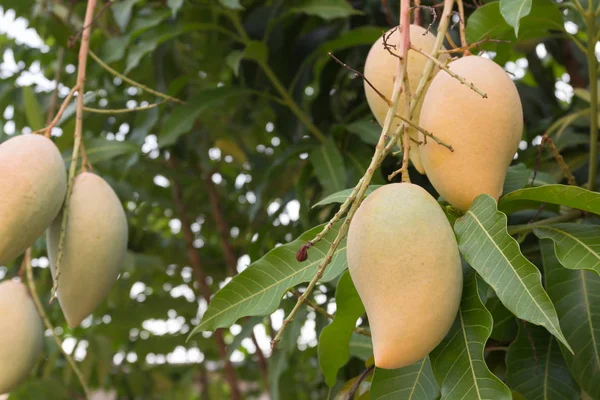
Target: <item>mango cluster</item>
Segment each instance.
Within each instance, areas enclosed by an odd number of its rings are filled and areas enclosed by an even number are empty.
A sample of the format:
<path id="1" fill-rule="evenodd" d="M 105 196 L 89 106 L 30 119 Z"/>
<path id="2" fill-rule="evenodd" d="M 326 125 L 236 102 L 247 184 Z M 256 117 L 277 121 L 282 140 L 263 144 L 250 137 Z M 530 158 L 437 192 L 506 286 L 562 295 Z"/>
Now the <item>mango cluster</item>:
<path id="1" fill-rule="evenodd" d="M 392 369 L 407 366 L 427 356 L 445 337 L 457 315 L 462 293 L 462 265 L 455 236 L 448 219 L 436 200 L 425 189 L 410 183 L 396 183 L 383 186 L 370 194 L 358 209 L 350 225 L 347 243 L 347 254 L 349 271 L 365 307 L 372 333 L 375 363 L 378 368 Z M 476 196 L 485 193 L 497 199 L 501 195 L 504 179 L 522 136 L 523 122 L 522 106 L 515 85 L 502 68 L 489 59 L 477 56 L 466 56 L 452 61 L 445 52 L 438 58 L 451 71 L 462 78 L 462 82 L 445 71 L 434 70 L 434 78 L 425 86 L 426 92 L 416 107 L 418 117 L 414 122 L 454 148 L 454 152 L 430 139 L 426 140 L 418 130 L 411 130 L 410 160 L 419 172 L 425 174 L 442 197 L 458 210 L 467 211 Z M 380 39 L 371 48 L 365 64 L 365 77 L 387 98 L 391 98 L 398 60 Z M 428 58 L 409 50 L 407 70 L 409 85 L 413 92 L 419 83 Z M 430 52 L 433 48 L 436 37 L 418 25 L 410 25 L 411 46 Z M 365 93 L 374 118 L 382 125 L 388 110 L 388 104 L 366 83 Z M 386 42 L 397 44 L 399 31 L 385 33 Z M 406 118 L 404 104 L 405 98 L 401 96 L 396 114 Z M 479 94 L 464 83 L 471 83 L 486 95 Z M 400 119 L 395 119 L 393 129 L 401 123 Z"/>
<path id="2" fill-rule="evenodd" d="M 126 216 L 120 200 L 109 185 L 100 176 L 87 172 L 75 176 L 67 217 L 59 276 L 58 299 L 69 326 L 74 328 L 96 309 L 107 295 L 117 278 L 127 247 L 128 230 Z M 63 160 L 58 149 L 51 140 L 40 135 L 19 135 L 0 144 L 0 249 L 0 265 L 13 260 L 24 252 L 46 231 L 46 241 L 52 274 L 55 275 L 67 187 L 67 177 Z M 0 284 L 0 341 L 0 393 L 8 392 L 25 379 L 39 358 L 43 347 L 43 328 L 32 298 L 24 285 L 15 281 L 5 281 Z"/>

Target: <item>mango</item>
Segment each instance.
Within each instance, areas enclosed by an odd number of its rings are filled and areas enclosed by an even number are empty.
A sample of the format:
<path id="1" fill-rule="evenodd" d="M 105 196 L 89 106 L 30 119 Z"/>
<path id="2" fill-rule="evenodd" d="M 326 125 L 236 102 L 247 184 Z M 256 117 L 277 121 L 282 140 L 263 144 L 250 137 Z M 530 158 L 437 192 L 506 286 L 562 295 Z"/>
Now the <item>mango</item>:
<path id="1" fill-rule="evenodd" d="M 420 114 L 420 123 L 423 128 L 429 131 L 454 148 L 454 153 L 430 140 L 419 148 L 425 170 L 431 182 L 440 195 L 456 208 L 465 211 L 469 208 L 474 198 L 483 193 L 489 194 L 497 199 L 501 195 L 508 168 L 518 148 L 523 129 L 523 115 L 521 102 L 516 87 L 503 68 L 490 60 L 479 56 L 468 56 L 449 63 L 449 69 L 473 84 L 488 96 L 484 98 L 445 72 L 437 74 L 426 93 Z"/>
<path id="2" fill-rule="evenodd" d="M 371 193 L 360 206 L 350 224 L 347 242 L 347 258 L 350 275 L 364 304 L 371 328 L 375 362 L 376 367 L 387 369 L 400 368 L 414 363 L 429 354 L 441 341 L 450 329 L 458 311 L 462 290 L 462 269 L 457 243 L 452 229 L 444 213 L 434 198 L 420 186 L 408 183 L 397 183 L 383 186 Z"/>
<path id="3" fill-rule="evenodd" d="M 92 313 L 106 297 L 118 277 L 127 248 L 128 230 L 126 216 L 120 201 L 110 185 L 99 176 L 89 172 L 85 172 L 78 175 L 75 179 L 68 213 L 58 287 L 58 299 L 70 328 L 78 326 L 82 320 Z M 51 270 L 54 276 L 57 257 L 62 218 L 62 212 L 47 231 L 48 252 L 51 264 Z"/>
<path id="4" fill-rule="evenodd" d="M 392 96 L 398 58 L 394 56 L 384 48 L 383 37 L 380 37 L 373 45 L 369 52 L 365 63 L 364 72 L 365 77 L 390 101 Z M 425 56 L 410 50 L 408 56 L 408 78 L 411 94 L 416 91 L 428 60 Z M 364 88 L 367 101 L 372 112 L 379 124 L 383 126 L 389 106 L 365 81 Z M 421 26 L 415 25 L 410 25 L 410 37 L 412 46 L 430 53 L 437 37 Z M 416 170 L 423 175 L 424 171 L 417 144 L 411 142 L 410 159 Z M 397 46 L 400 34 L 398 28 L 390 35 L 390 31 L 385 33 L 387 45 Z M 402 92 L 396 113 L 408 119 L 405 111 L 405 98 Z M 418 140 L 418 132 L 411 127 L 410 132 L 412 139 Z M 417 106 L 414 115 L 418 118 L 423 96 Z M 437 58 L 441 61 L 445 61 L 450 57 L 446 54 L 442 54 Z M 391 127 L 395 130 L 401 122 L 398 118 Z M 397 48 L 390 49 L 394 54 L 398 54 Z M 434 67 L 434 75 L 440 69 Z M 418 119 L 413 121 L 418 124 Z"/>
<path id="5" fill-rule="evenodd" d="M 3 142 L 0 147 L 0 265 L 7 263 L 22 253 L 35 242 L 52 222 L 59 212 L 64 200 L 66 192 L 66 173 L 61 155 L 57 148 L 52 141 L 41 135 L 20 135 Z"/>
<path id="6" fill-rule="evenodd" d="M 43 327 L 40 317 L 27 289 L 22 283 L 15 281 L 2 281 L 0 285 L 0 330 L 0 394 L 9 392 L 14 389 L 27 378 L 39 359 L 43 349 Z"/>

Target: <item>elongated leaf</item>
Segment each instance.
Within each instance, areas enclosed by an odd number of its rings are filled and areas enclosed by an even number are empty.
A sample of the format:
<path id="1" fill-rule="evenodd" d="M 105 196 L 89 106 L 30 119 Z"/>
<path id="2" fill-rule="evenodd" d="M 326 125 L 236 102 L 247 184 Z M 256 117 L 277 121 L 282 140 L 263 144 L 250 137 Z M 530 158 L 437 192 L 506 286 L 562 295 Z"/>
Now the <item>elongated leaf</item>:
<path id="1" fill-rule="evenodd" d="M 362 14 L 362 12 L 354 9 L 344 0 L 302 0 L 300 4 L 292 9 L 292 12 L 297 13 L 302 13 L 317 16 L 327 20 L 338 18 L 343 18 L 358 14 Z"/>
<path id="2" fill-rule="evenodd" d="M 255 326 L 261 322 L 263 317 L 253 317 L 243 322 L 242 330 L 236 335 L 231 343 L 227 347 L 227 351 L 226 356 L 228 360 L 232 353 L 240 347 L 243 340 L 251 335 Z"/>
<path id="3" fill-rule="evenodd" d="M 507 357 L 507 381 L 510 387 L 517 391 L 529 400 L 574 400 L 579 399 L 579 390 L 562 357 L 558 341 L 543 328 L 521 321 L 517 338 L 510 346 Z"/>
<path id="4" fill-rule="evenodd" d="M 219 3 L 225 7 L 234 10 L 243 10 L 244 8 L 240 3 L 240 1 L 238 0 L 219 0 Z"/>
<path id="5" fill-rule="evenodd" d="M 321 145 L 311 153 L 310 158 L 315 170 L 315 172 L 326 193 L 334 193 L 342 190 L 345 188 L 346 176 L 342 157 L 333 140 L 329 138 L 325 143 Z"/>
<path id="6" fill-rule="evenodd" d="M 318 351 L 319 363 L 327 384 L 331 388 L 336 382 L 336 377 L 338 370 L 346 364 L 350 356 L 349 344 L 356 322 L 365 312 L 364 306 L 347 270 L 341 277 L 337 284 L 336 295 L 336 301 L 337 309 L 334 320 L 328 326 L 323 329 L 319 338 L 318 347 Z"/>
<path id="7" fill-rule="evenodd" d="M 519 33 L 520 22 L 523 17 L 527 16 L 531 12 L 532 4 L 533 0 L 500 0 L 500 11 L 505 20 L 509 25 L 513 27 L 515 32 L 515 36 L 518 37 Z"/>
<path id="8" fill-rule="evenodd" d="M 312 208 L 316 207 L 334 203 L 343 203 L 351 194 L 353 189 L 346 189 L 328 196 L 317 203 Z M 382 185 L 370 185 L 365 192 L 365 197 L 367 196 Z"/>
<path id="9" fill-rule="evenodd" d="M 40 129 L 44 127 L 44 114 L 42 111 L 38 101 L 33 90 L 30 86 L 26 86 L 22 88 L 23 92 L 23 97 L 25 108 L 25 113 L 27 118 L 27 122 L 30 128 L 35 131 Z"/>
<path id="10" fill-rule="evenodd" d="M 498 211 L 495 200 L 489 195 L 484 194 L 477 197 L 465 215 L 457 220 L 454 226 L 461 253 L 467 261 L 495 291 L 498 297 L 506 307 L 518 317 L 537 325 L 542 325 L 568 347 L 568 344 L 562 333 L 554 306 L 541 284 L 541 275 L 538 269 L 522 255 L 518 243 L 507 233 L 507 220 L 506 215 Z"/>
<path id="11" fill-rule="evenodd" d="M 442 399 L 476 399 L 511 400 L 510 390 L 487 368 L 484 357 L 484 347 L 491 334 L 493 323 L 492 316 L 481 301 L 478 291 L 477 274 L 471 269 L 466 275 L 460 307 L 457 317 L 447 336 L 430 355 L 433 369 L 438 382 L 442 382 L 441 393 Z"/>
<path id="12" fill-rule="evenodd" d="M 440 394 L 439 387 L 436 381 L 433 373 L 429 356 L 412 365 L 400 369 L 388 370 L 376 368 L 372 381 L 370 393 L 372 400 L 429 400 L 434 399 Z"/>
<path id="13" fill-rule="evenodd" d="M 304 282 L 310 281 L 315 274 L 318 266 L 329 249 L 333 239 L 337 234 L 340 223 L 337 223 L 323 239 L 310 249 L 308 259 L 303 262 L 296 261 L 296 253 L 301 246 L 320 232 L 323 226 L 316 227 L 306 232 L 293 242 L 278 247 L 272 250 L 259 260 L 253 263 L 244 271 L 232 279 L 229 283 L 216 293 L 202 319 L 192 332 L 190 336 L 202 331 L 214 330 L 220 327 L 228 327 L 238 319 L 247 316 L 270 315 L 278 306 L 282 297 L 289 288 Z M 340 275 L 347 268 L 346 259 L 346 243 L 344 239 L 334 253 L 331 264 L 327 268 L 322 279 L 323 283 L 329 281 Z"/>
<path id="14" fill-rule="evenodd" d="M 503 195 L 523 188 L 529 185 L 533 176 L 533 170 L 527 168 L 524 164 L 520 163 L 509 167 L 503 187 Z M 538 171 L 534 182 L 534 186 L 539 186 L 551 184 L 555 184 L 556 182 L 551 175 L 541 171 Z"/>
<path id="15" fill-rule="evenodd" d="M 504 196 L 499 201 L 498 208 L 505 213 L 509 214 L 523 209 L 536 208 L 542 203 L 557 204 L 598 214 L 600 214 L 600 193 L 593 192 L 580 187 L 555 184 L 523 189 L 515 191 Z"/>
<path id="16" fill-rule="evenodd" d="M 545 277 L 548 292 L 556 305 L 558 314 L 566 336 L 573 347 L 574 355 L 561 348 L 565 360 L 573 376 L 580 386 L 594 399 L 600 398 L 600 346 L 600 296 L 600 276 L 593 272 L 582 270 L 577 271 L 563 268 L 558 261 L 553 251 L 552 244 L 549 240 L 543 239 L 540 244 L 544 263 Z"/>
<path id="17" fill-rule="evenodd" d="M 600 275 L 600 226 L 569 223 L 563 223 L 549 226 L 542 226 L 534 229 L 534 233 L 541 239 L 550 239 L 553 241 L 556 254 L 561 264 L 565 267 L 571 269 L 584 269 L 594 271 Z"/>
<path id="18" fill-rule="evenodd" d="M 125 30 L 131 17 L 133 7 L 139 0 L 123 0 L 115 3 L 111 8 L 115 21 L 123 33 Z"/>
<path id="19" fill-rule="evenodd" d="M 202 112 L 213 107 L 221 101 L 227 98 L 247 93 L 240 89 L 232 87 L 221 87 L 205 90 L 200 92 L 191 100 L 187 104 L 179 106 L 164 120 L 158 142 L 160 147 L 173 145 L 181 135 L 190 132 L 194 122 Z"/>
<path id="20" fill-rule="evenodd" d="M 357 136 L 364 142 L 371 145 L 375 145 L 378 143 L 381 133 L 381 128 L 376 122 L 371 119 L 362 119 L 347 125 L 346 128 L 349 132 Z"/>

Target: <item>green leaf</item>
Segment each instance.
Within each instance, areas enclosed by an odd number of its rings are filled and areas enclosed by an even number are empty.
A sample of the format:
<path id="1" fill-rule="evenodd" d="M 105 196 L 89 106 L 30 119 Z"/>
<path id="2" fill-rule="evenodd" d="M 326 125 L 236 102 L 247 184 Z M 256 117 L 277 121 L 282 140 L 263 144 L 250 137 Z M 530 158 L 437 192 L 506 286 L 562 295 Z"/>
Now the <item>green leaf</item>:
<path id="1" fill-rule="evenodd" d="M 318 344 L 318 357 L 320 366 L 328 386 L 333 387 L 336 382 L 336 377 L 338 370 L 346 364 L 350 356 L 349 345 L 357 320 L 366 312 L 348 271 L 346 271 L 341 277 L 337 285 L 336 294 L 336 303 L 337 307 L 335 316 L 332 322 L 322 330 Z"/>
<path id="2" fill-rule="evenodd" d="M 243 10 L 244 8 L 240 3 L 240 1 L 238 0 L 219 0 L 219 3 L 223 6 L 230 9 L 235 10 Z"/>
<path id="3" fill-rule="evenodd" d="M 441 393 L 443 399 L 478 399 L 511 400 L 510 390 L 488 369 L 484 357 L 484 347 L 492 332 L 493 318 L 480 299 L 478 289 L 477 274 L 471 269 L 465 276 L 465 280 L 461 302 L 457 317 L 448 334 L 436 349 L 430 354 L 433 370 L 438 382 L 442 382 Z"/>
<path id="4" fill-rule="evenodd" d="M 249 42 L 244 50 L 243 54 L 243 58 L 255 61 L 260 64 L 266 64 L 268 59 L 268 49 L 265 43 L 258 41 L 254 40 Z"/>
<path id="5" fill-rule="evenodd" d="M 486 307 L 492 315 L 494 323 L 492 332 L 490 336 L 492 338 L 499 341 L 511 341 L 516 337 L 517 331 L 517 324 L 514 315 L 500 302 L 499 298 L 495 296 L 488 299 L 486 303 Z"/>
<path id="6" fill-rule="evenodd" d="M 582 270 L 571 270 L 562 267 L 554 253 L 550 240 L 541 240 L 540 245 L 544 264 L 546 285 L 549 294 L 555 303 L 560 320 L 569 343 L 572 343 L 574 355 L 562 348 L 561 348 L 563 356 L 573 376 L 580 386 L 594 399 L 600 398 L 600 381 L 598 377 L 600 373 L 600 296 L 600 276 L 593 272 Z"/>
<path id="7" fill-rule="evenodd" d="M 102 47 L 102 59 L 105 63 L 109 64 L 122 59 L 125 55 L 125 51 L 129 43 L 129 37 L 125 36 L 119 36 L 117 37 L 112 37 L 105 41 Z"/>
<path id="8" fill-rule="evenodd" d="M 315 274 L 318 266 L 322 261 L 331 244 L 332 239 L 336 236 L 341 222 L 334 225 L 330 232 L 319 242 L 309 249 L 308 260 L 301 262 L 296 261 L 296 253 L 300 247 L 322 230 L 323 225 L 314 228 L 306 232 L 293 242 L 274 248 L 261 259 L 253 263 L 244 271 L 232 279 L 229 283 L 216 293 L 202 319 L 192 332 L 190 336 L 202 331 L 214 330 L 220 327 L 228 327 L 238 319 L 245 316 L 266 315 L 270 314 L 277 309 L 281 299 L 288 289 L 301 283 L 310 281 Z M 347 268 L 346 259 L 346 245 L 344 239 L 333 254 L 332 261 L 325 271 L 322 282 L 327 282 L 337 277 Z"/>
<path id="9" fill-rule="evenodd" d="M 362 119 L 364 120 L 359 120 L 347 125 L 346 124 L 346 129 L 350 132 L 356 135 L 367 144 L 373 145 L 377 144 L 381 134 L 381 127 L 375 122 L 371 119 Z"/>
<path id="10" fill-rule="evenodd" d="M 494 290 L 501 301 L 516 316 L 537 325 L 542 325 L 568 347 L 569 346 L 561 330 L 555 308 L 541 284 L 541 275 L 538 269 L 522 255 L 518 243 L 507 233 L 507 220 L 506 215 L 497 210 L 496 202 L 491 196 L 484 194 L 478 196 L 464 216 L 457 220 L 454 227 L 458 240 L 460 252 L 467 261 Z"/>
<path id="11" fill-rule="evenodd" d="M 348 4 L 346 0 L 302 0 L 300 4 L 292 9 L 292 13 L 302 13 L 313 16 L 317 16 L 324 19 L 329 20 L 337 18 L 345 18 L 354 15 L 361 15 L 363 13 L 355 9 Z"/>
<path id="12" fill-rule="evenodd" d="M 313 208 L 329 204 L 336 203 L 343 203 L 352 193 L 353 189 L 346 189 L 330 195 L 321 200 L 312 207 Z M 375 190 L 384 185 L 370 185 L 365 192 L 365 197 L 367 196 Z"/>
<path id="13" fill-rule="evenodd" d="M 592 192 L 586 189 L 575 186 L 571 186 L 556 184 L 523 189 L 515 191 L 504 196 L 499 201 L 498 208 L 505 213 L 509 214 L 523 209 L 538 208 L 543 203 L 547 203 L 561 205 L 594 213 L 600 215 L 600 193 Z"/>
<path id="14" fill-rule="evenodd" d="M 510 345 L 507 356 L 507 381 L 511 388 L 517 391 L 527 399 L 578 400 L 579 396 L 579 390 L 568 369 L 562 357 L 559 344 L 545 329 L 520 321 L 517 339 Z"/>
<path id="15" fill-rule="evenodd" d="M 532 0 L 500 0 L 500 11 L 505 20 L 508 24 L 514 28 L 516 37 L 520 36 L 519 35 L 519 24 L 521 19 L 526 16 L 531 12 L 532 4 Z"/>
<path id="16" fill-rule="evenodd" d="M 191 131 L 194 122 L 201 113 L 214 107 L 223 100 L 230 97 L 240 95 L 246 92 L 238 88 L 232 87 L 221 87 L 217 88 L 208 89 L 198 92 L 186 105 L 179 105 L 164 119 L 158 141 L 160 147 L 170 146 L 176 143 L 180 136 Z"/>
<path id="17" fill-rule="evenodd" d="M 439 395 L 440 391 L 439 386 L 435 379 L 432 369 L 429 357 L 427 357 L 422 360 L 409 366 L 402 368 L 390 370 L 376 368 L 373 377 L 370 390 L 371 400 L 429 400 L 434 399 Z"/>
<path id="18" fill-rule="evenodd" d="M 133 143 L 125 141 L 122 142 L 118 141 L 109 141 L 105 139 L 92 139 L 94 140 L 85 141 L 85 145 L 86 153 L 90 162 L 93 164 L 113 159 L 122 156 L 140 153 L 141 149 Z"/>
<path id="19" fill-rule="evenodd" d="M 26 86 L 22 88 L 23 92 L 23 97 L 25 108 L 25 113 L 27 118 L 27 122 L 30 128 L 34 131 L 44 128 L 44 115 L 38 102 L 34 92 L 31 86 Z"/>
<path id="20" fill-rule="evenodd" d="M 488 37 L 493 39 L 512 40 L 516 39 L 514 31 L 511 27 L 505 20 L 500 10 L 500 4 L 497 0 L 483 5 L 475 10 L 468 19 L 466 30 L 466 37 L 469 42 L 476 42 L 484 39 Z M 550 0 L 536 0 L 532 2 L 531 13 L 520 20 L 519 37 L 522 40 L 546 36 L 549 30 L 564 30 L 562 14 L 555 3 Z"/>
<path id="21" fill-rule="evenodd" d="M 133 6 L 140 0 L 123 0 L 114 3 L 111 8 L 115 22 L 116 22 L 122 32 L 124 32 L 131 17 Z"/>
<path id="22" fill-rule="evenodd" d="M 226 64 L 231 68 L 234 73 L 235 77 L 239 76 L 239 67 L 242 59 L 243 59 L 244 54 L 243 52 L 238 50 L 234 50 L 227 55 L 226 60 Z"/>
<path id="23" fill-rule="evenodd" d="M 344 165 L 342 157 L 334 141 L 330 138 L 311 153 L 310 158 L 314 168 L 316 175 L 324 189 L 325 193 L 334 193 L 345 189 L 346 177 Z"/>
<path id="24" fill-rule="evenodd" d="M 541 226 L 534 229 L 534 233 L 541 239 L 550 239 L 553 241 L 556 254 L 561 264 L 565 267 L 571 269 L 584 269 L 594 271 L 600 275 L 600 226 L 568 223 L 550 225 L 548 226 Z"/>

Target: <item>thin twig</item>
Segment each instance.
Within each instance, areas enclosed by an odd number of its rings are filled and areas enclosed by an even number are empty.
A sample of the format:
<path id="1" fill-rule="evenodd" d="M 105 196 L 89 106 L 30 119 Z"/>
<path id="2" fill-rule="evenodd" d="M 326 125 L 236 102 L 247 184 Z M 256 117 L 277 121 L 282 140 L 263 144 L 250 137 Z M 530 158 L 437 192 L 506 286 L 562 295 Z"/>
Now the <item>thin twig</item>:
<path id="1" fill-rule="evenodd" d="M 411 146 L 410 143 L 409 124 L 404 123 L 403 130 L 404 130 L 403 139 L 403 151 L 404 151 L 401 168 L 402 180 L 403 183 L 411 183 L 410 179 L 408 166 L 409 162 L 409 155 Z M 404 82 L 405 102 L 405 114 L 410 115 L 411 96 L 410 85 L 409 85 L 407 64 L 408 60 L 407 54 L 410 41 L 410 37 L 407 29 L 405 36 L 407 43 L 403 48 L 406 53 L 400 55 L 404 60 L 404 74 L 403 78 Z"/>
<path id="2" fill-rule="evenodd" d="M 83 31 L 78 58 L 78 66 L 76 86 L 79 91 L 77 101 L 73 151 L 69 171 L 67 192 L 65 202 L 61 224 L 54 278 L 53 289 L 52 287 L 50 303 L 56 298 L 60 275 L 61 271 L 60 266 L 64 253 L 64 246 L 70 202 L 72 193 L 79 153 L 82 141 L 84 94 L 87 60 L 89 45 L 91 25 L 90 25 L 95 7 L 96 0 L 88 0 L 84 23 L 87 27 Z"/>
<path id="3" fill-rule="evenodd" d="M 49 126 L 53 119 L 54 113 L 55 113 L 58 101 L 58 94 L 60 86 L 60 82 L 65 51 L 64 48 L 58 49 L 57 64 L 54 79 L 56 83 L 55 87 L 52 92 L 47 113 L 46 122 L 46 126 Z M 48 139 L 50 136 L 50 130 L 47 130 L 45 134 Z"/>
<path id="4" fill-rule="evenodd" d="M 360 387 L 361 383 L 365 380 L 367 376 L 373 372 L 375 368 L 374 364 L 370 366 L 360 375 L 348 394 L 347 399 L 348 400 L 353 400 L 356 393 Z"/>
<path id="5" fill-rule="evenodd" d="M 468 50 L 475 47 L 479 48 L 482 44 L 489 43 L 511 43 L 513 42 L 507 40 L 493 39 L 492 39 L 488 37 L 483 39 L 465 46 L 457 47 L 451 49 L 445 50 L 441 50 L 440 53 L 444 53 L 448 54 L 460 52 L 465 52 L 463 51 Z"/>
<path id="6" fill-rule="evenodd" d="M 454 152 L 454 148 L 450 145 L 444 142 L 432 133 L 416 124 L 412 122 L 408 119 L 396 113 L 395 117 L 401 120 L 407 124 L 411 127 L 417 130 L 426 136 L 431 138 L 435 141 L 440 145 L 445 147 L 452 152 Z M 414 141 L 418 144 L 420 144 L 420 142 L 416 141 Z"/>
<path id="7" fill-rule="evenodd" d="M 49 319 L 37 294 L 37 290 L 33 276 L 31 261 L 31 248 L 27 249 L 23 263 L 27 276 L 27 281 L 31 295 L 38 312 L 46 327 L 46 329 L 50 331 L 53 338 L 59 349 L 63 354 L 77 377 L 85 393 L 86 398 L 90 399 L 90 392 L 85 379 L 82 373 L 78 367 L 75 361 L 71 356 L 63 347 L 61 339 L 57 335 L 52 324 Z"/>
<path id="8" fill-rule="evenodd" d="M 451 76 L 459 81 L 460 83 L 465 85 L 478 94 L 484 98 L 488 97 L 486 93 L 477 88 L 473 83 L 469 82 L 464 78 L 455 73 L 447 67 L 444 63 L 440 61 L 436 58 L 424 51 L 411 45 L 410 48 L 418 53 L 423 55 L 433 61 L 439 68 L 443 70 Z"/>
<path id="9" fill-rule="evenodd" d="M 461 45 L 464 49 L 463 55 L 466 56 L 471 55 L 469 49 L 469 45 L 466 38 L 465 27 L 465 16 L 463 2 L 462 0 L 455 0 L 458 6 L 459 14 L 458 13 L 459 19 L 459 29 Z"/>
<path id="10" fill-rule="evenodd" d="M 58 123 L 64 112 L 69 104 L 72 97 L 78 88 L 76 84 L 70 91 L 61 105 L 58 112 L 52 121 L 46 127 L 31 133 L 35 134 L 45 132 L 45 137 L 50 137 L 51 131 Z"/>
<path id="11" fill-rule="evenodd" d="M 90 57 L 104 69 L 113 75 L 119 78 L 133 86 L 137 87 L 149 93 L 161 98 L 174 102 L 181 104 L 185 104 L 185 102 L 179 99 L 162 93 L 155 90 L 135 81 L 124 75 L 115 70 L 102 61 L 93 51 L 89 51 Z"/>
<path id="12" fill-rule="evenodd" d="M 124 109 L 100 109 L 96 108 L 84 107 L 84 111 L 93 113 L 102 114 L 119 114 L 132 112 L 143 111 L 151 109 L 162 105 L 170 100 L 167 99 L 163 99 L 162 101 L 155 103 L 150 104 L 146 106 L 142 106 L 129 109 L 130 108 Z"/>
<path id="13" fill-rule="evenodd" d="M 564 174 L 567 179 L 569 185 L 577 186 L 576 180 L 571 171 L 570 168 L 558 150 L 556 146 L 550 138 L 545 133 L 542 139 L 542 143 L 546 143 L 550 148 L 552 152 L 554 157 L 561 168 Z"/>
<path id="14" fill-rule="evenodd" d="M 112 5 L 113 1 L 114 0 L 106 0 L 106 2 L 97 14 L 96 14 L 88 25 L 84 25 L 77 33 L 74 37 L 69 38 L 68 43 L 68 47 L 72 47 L 82 34 L 84 29 L 87 29 L 92 27 L 92 26 L 105 10 Z"/>

